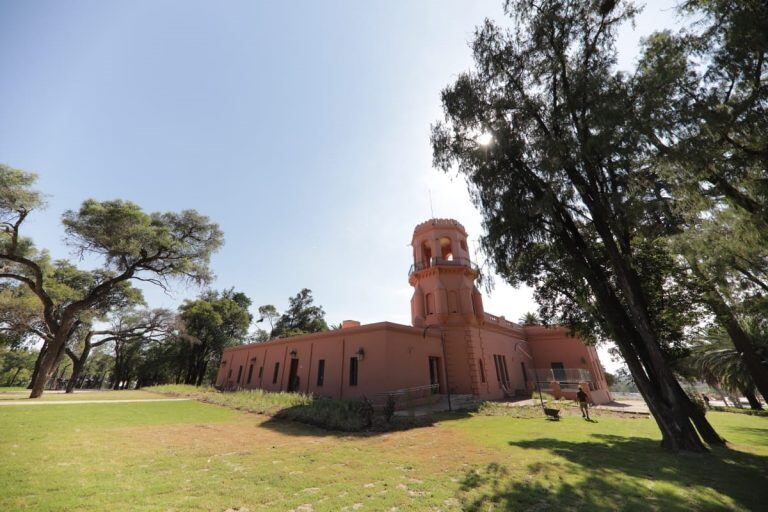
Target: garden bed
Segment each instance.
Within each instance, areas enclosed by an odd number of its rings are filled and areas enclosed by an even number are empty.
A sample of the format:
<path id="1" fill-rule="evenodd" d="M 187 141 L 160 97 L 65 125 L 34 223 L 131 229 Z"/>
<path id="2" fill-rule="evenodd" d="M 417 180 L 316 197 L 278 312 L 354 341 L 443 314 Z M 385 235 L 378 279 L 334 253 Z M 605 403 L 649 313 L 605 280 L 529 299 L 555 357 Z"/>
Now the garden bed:
<path id="1" fill-rule="evenodd" d="M 368 400 L 341 400 L 326 398 L 318 398 L 308 394 L 283 392 L 269 392 L 257 389 L 223 392 L 211 387 L 197 387 L 189 385 L 164 385 L 144 388 L 148 391 L 176 397 L 186 397 L 209 403 L 286 420 L 299 422 L 334 431 L 351 432 L 400 430 L 415 427 L 431 425 L 433 420 L 429 417 L 407 417 L 395 416 L 382 409 L 376 408 Z"/>

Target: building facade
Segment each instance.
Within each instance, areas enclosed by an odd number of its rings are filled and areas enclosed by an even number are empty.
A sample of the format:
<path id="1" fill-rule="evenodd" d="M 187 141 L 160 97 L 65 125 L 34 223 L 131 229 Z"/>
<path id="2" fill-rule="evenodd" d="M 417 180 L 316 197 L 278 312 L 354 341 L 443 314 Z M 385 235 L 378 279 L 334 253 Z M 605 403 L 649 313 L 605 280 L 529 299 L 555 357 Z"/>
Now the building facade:
<path id="1" fill-rule="evenodd" d="M 453 219 L 432 219 L 415 227 L 412 241 L 414 262 L 407 277 L 414 290 L 411 304 L 412 326 L 383 322 L 364 325 L 352 320 L 343 321 L 341 329 L 228 348 L 223 355 L 216 382 L 222 388 L 258 388 L 270 391 L 295 391 L 337 398 L 372 397 L 425 389 L 442 394 L 473 395 L 482 399 L 499 399 L 515 396 L 528 396 L 538 388 L 558 396 L 573 398 L 580 384 L 595 404 L 609 402 L 611 397 L 596 350 L 559 327 L 523 326 L 484 311 L 482 296 L 475 283 L 479 273 L 469 256 L 466 230 Z"/>

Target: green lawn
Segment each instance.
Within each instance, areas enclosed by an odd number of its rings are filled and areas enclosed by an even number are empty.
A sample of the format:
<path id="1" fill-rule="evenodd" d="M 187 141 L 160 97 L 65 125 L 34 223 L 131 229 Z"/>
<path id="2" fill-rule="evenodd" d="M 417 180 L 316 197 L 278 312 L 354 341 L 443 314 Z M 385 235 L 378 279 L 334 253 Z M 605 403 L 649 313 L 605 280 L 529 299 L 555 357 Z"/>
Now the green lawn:
<path id="1" fill-rule="evenodd" d="M 714 412 L 708 416 L 733 447 L 705 455 L 676 457 L 659 450 L 657 431 L 652 420 L 599 417 L 594 424 L 570 416 L 557 423 L 536 419 L 477 416 L 445 416 L 433 427 L 373 435 L 345 435 L 193 401 L 177 402 L 11 406 L 0 406 L 0 510 L 106 510 L 111 511 L 134 510 L 342 510 L 558 510 L 759 510 L 768 500 L 768 418 Z"/>
<path id="2" fill-rule="evenodd" d="M 13 387 L 4 386 L 0 387 L 0 395 L 7 393 L 17 393 L 30 392 L 24 387 Z"/>
<path id="3" fill-rule="evenodd" d="M 39 398 L 33 400 L 38 401 L 67 401 L 74 400 L 78 401 L 87 400 L 116 400 L 139 399 L 156 399 L 169 398 L 157 394 L 139 390 L 112 391 L 110 390 L 104 391 L 76 390 L 74 393 L 68 394 L 61 392 L 46 392 Z M 5 401 L 9 400 L 18 401 L 30 401 L 29 396 L 29 390 L 24 389 L 17 391 L 0 391 L 0 401 Z M 0 388 L 1 389 L 10 389 L 8 388 Z"/>

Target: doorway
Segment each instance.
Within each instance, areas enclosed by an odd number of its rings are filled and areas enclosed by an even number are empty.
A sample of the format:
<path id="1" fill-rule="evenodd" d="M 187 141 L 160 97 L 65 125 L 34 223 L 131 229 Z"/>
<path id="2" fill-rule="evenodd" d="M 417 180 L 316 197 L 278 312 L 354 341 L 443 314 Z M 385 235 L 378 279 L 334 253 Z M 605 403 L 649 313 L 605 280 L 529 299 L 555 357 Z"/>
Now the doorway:
<path id="1" fill-rule="evenodd" d="M 290 392 L 297 391 L 299 388 L 298 366 L 299 361 L 296 357 L 295 359 L 291 359 L 288 384 L 287 391 Z"/>
<path id="2" fill-rule="evenodd" d="M 440 357 L 433 357 L 429 356 L 429 369 L 430 385 L 434 386 L 432 393 L 438 393 L 442 392 L 443 385 L 440 373 Z"/>

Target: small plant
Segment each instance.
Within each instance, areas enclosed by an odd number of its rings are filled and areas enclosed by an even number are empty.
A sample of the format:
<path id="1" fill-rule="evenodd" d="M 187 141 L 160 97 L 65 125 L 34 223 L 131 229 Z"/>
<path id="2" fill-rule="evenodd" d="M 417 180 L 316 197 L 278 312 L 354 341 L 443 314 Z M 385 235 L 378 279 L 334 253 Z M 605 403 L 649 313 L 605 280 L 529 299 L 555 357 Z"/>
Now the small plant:
<path id="1" fill-rule="evenodd" d="M 187 397 L 206 402 L 273 417 L 307 424 L 330 430 L 349 432 L 356 432 L 373 429 L 388 430 L 414 427 L 431 423 L 427 417 L 422 421 L 394 421 L 394 404 L 391 405 L 392 413 L 387 413 L 388 403 L 385 412 L 388 421 L 374 425 L 375 408 L 372 402 L 364 397 L 360 400 L 342 400 L 327 398 L 317 398 L 309 394 L 286 392 L 271 392 L 258 389 L 223 392 L 210 387 L 197 387 L 189 385 L 162 385 L 144 389 L 150 391 L 169 395 Z"/>
<path id="2" fill-rule="evenodd" d="M 363 396 L 359 403 L 359 411 L 365 425 L 365 428 L 370 429 L 373 424 L 373 419 L 375 410 L 372 401 Z"/>
<path id="3" fill-rule="evenodd" d="M 385 419 L 388 424 L 390 423 L 395 413 L 396 405 L 396 400 L 394 396 L 390 394 L 387 397 L 383 410 L 383 414 Z"/>

